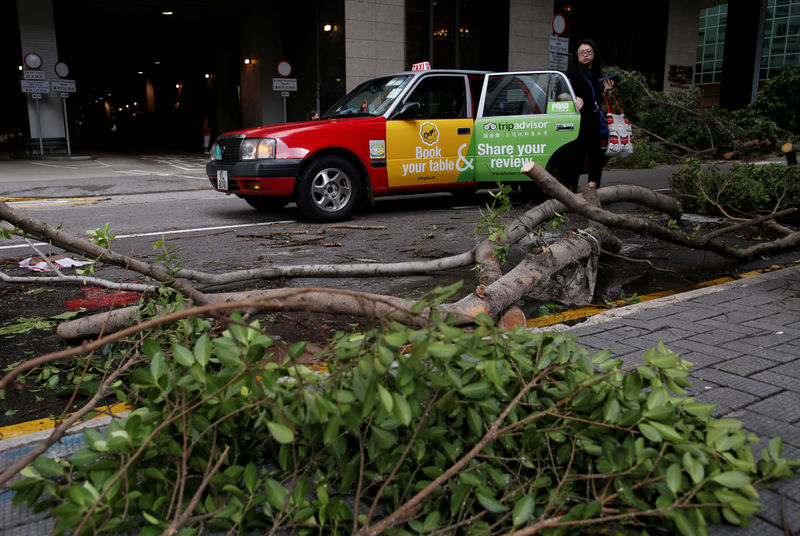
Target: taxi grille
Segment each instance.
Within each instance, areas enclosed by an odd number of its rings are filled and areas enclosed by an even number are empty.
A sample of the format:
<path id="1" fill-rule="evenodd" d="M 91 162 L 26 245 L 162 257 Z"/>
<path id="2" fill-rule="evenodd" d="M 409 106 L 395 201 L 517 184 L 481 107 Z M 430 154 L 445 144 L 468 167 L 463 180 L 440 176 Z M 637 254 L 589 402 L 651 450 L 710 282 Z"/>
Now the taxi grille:
<path id="1" fill-rule="evenodd" d="M 237 137 L 238 138 L 219 138 L 217 141 L 222 153 L 222 163 L 232 163 L 240 161 L 240 150 L 242 139 Z"/>

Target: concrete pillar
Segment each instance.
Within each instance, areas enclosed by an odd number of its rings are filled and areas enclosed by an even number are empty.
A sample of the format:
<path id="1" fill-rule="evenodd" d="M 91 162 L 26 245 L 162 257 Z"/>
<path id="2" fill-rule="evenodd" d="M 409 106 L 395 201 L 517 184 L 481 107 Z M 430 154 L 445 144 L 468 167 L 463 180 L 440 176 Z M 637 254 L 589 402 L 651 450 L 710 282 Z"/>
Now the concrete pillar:
<path id="1" fill-rule="evenodd" d="M 405 0 L 345 0 L 345 53 L 346 91 L 349 91 L 369 78 L 389 73 L 408 70 L 412 67 L 405 64 Z"/>
<path id="2" fill-rule="evenodd" d="M 758 86 L 766 6 L 767 0 L 729 0 L 728 5 L 726 35 L 723 58 L 720 93 L 720 106 L 725 109 L 734 110 L 745 107 L 753 101 L 757 92 Z"/>
<path id="3" fill-rule="evenodd" d="M 549 46 L 552 33 L 553 2 L 544 0 L 510 0 L 509 11 L 509 28 L 508 37 L 509 41 L 508 64 L 508 71 L 525 70 L 547 70 L 549 65 Z"/>
<path id="4" fill-rule="evenodd" d="M 44 72 L 46 80 L 58 79 L 55 73 L 55 64 L 59 61 L 54 23 L 52 0 L 17 0 L 17 7 L 22 55 L 34 52 L 42 58 L 42 65 L 39 70 Z M 39 117 L 37 117 L 35 100 L 28 95 L 27 99 L 27 106 L 31 138 L 65 138 L 64 120 L 62 103 L 59 94 L 51 92 L 43 95 L 39 102 Z M 41 121 L 41 132 L 39 127 Z"/>
<path id="5" fill-rule="evenodd" d="M 666 51 L 665 55 L 663 91 L 667 92 L 687 89 L 694 85 L 694 67 L 696 62 L 697 48 L 697 30 L 699 18 L 700 4 L 699 0 L 670 0 L 669 5 Z"/>
<path id="6" fill-rule="evenodd" d="M 242 126 L 246 128 L 283 123 L 283 104 L 280 93 L 272 90 L 272 78 L 278 76 L 275 67 L 283 58 L 283 47 L 279 25 L 280 19 L 275 17 L 273 5 L 252 10 L 249 17 L 243 18 L 240 27 L 240 50 L 241 54 L 239 58 Z M 244 63 L 244 59 L 250 59 L 249 65 Z"/>

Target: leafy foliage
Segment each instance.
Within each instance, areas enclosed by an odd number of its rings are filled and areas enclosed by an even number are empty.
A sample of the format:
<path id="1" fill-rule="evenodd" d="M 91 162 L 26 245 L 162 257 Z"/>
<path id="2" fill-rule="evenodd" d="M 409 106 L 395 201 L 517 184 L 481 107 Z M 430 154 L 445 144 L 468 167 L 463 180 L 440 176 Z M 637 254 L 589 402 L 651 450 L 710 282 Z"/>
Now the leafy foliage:
<path id="1" fill-rule="evenodd" d="M 680 161 L 687 156 L 717 156 L 738 149 L 744 141 L 759 140 L 763 143 L 751 151 L 774 153 L 776 146 L 789 139 L 796 139 L 791 132 L 800 132 L 790 118 L 798 116 L 798 107 L 789 100 L 780 95 L 784 92 L 793 96 L 797 75 L 769 80 L 752 105 L 742 110 L 732 111 L 717 109 L 711 110 L 704 108 L 701 90 L 695 86 L 685 90 L 668 92 L 652 90 L 653 82 L 637 71 L 627 71 L 612 67 L 606 69 L 607 73 L 620 72 L 621 82 L 614 90 L 622 108 L 634 126 L 635 150 L 631 157 L 613 162 L 615 166 L 633 168 L 649 168 L 661 163 L 672 163 Z M 786 111 L 785 119 L 780 115 Z"/>
<path id="2" fill-rule="evenodd" d="M 344 534 L 366 526 L 416 500 L 412 515 L 396 517 L 392 534 L 424 533 L 445 529 L 454 533 L 489 534 L 502 529 L 541 523 L 545 534 L 581 533 L 590 524 L 664 524 L 684 534 L 706 534 L 706 521 L 741 524 L 761 506 L 754 485 L 762 479 L 791 475 L 790 462 L 780 457 L 781 441 L 773 439 L 759 464 L 754 460 L 746 434 L 737 420 L 710 418 L 714 407 L 685 396 L 689 364 L 660 344 L 644 354 L 644 363 L 626 369 L 606 351 L 591 356 L 571 335 L 497 330 L 485 316 L 473 332 L 458 328 L 441 316 L 431 315 L 429 327 L 415 329 L 394 322 L 363 332 L 338 335 L 328 357 L 328 376 L 290 362 L 304 351 L 305 342 L 293 345 L 284 361 L 273 355 L 274 343 L 255 321 L 248 323 L 234 313 L 226 330 L 216 337 L 199 330 L 173 343 L 147 338 L 141 349 L 149 364 L 130 375 L 137 408 L 126 418 L 113 421 L 104 435 L 93 429 L 84 430 L 85 448 L 64 459 L 39 458 L 14 485 L 16 503 L 35 503 L 37 510 L 52 507 L 58 521 L 55 534 L 139 531 L 158 535 L 172 524 L 183 534 L 197 534 L 203 527 L 236 533 L 265 532 L 272 526 L 302 534 Z M 436 306 L 456 289 L 441 289 L 417 307 Z"/>
<path id="3" fill-rule="evenodd" d="M 698 159 L 688 159 L 684 165 L 670 177 L 670 187 L 679 198 L 686 211 L 702 214 L 720 214 L 724 212 L 729 215 L 739 216 L 780 210 L 793 206 L 800 206 L 800 167 L 775 164 L 761 165 L 736 163 L 727 173 L 722 173 L 714 163 L 704 168 Z"/>
<path id="4" fill-rule="evenodd" d="M 795 134 L 800 134 L 800 96 L 796 90 L 800 85 L 800 66 L 785 67 L 778 75 L 766 81 L 756 97 L 755 101 L 749 108 L 755 113 L 760 115 L 773 122 L 779 127 L 790 131 Z"/>
<path id="5" fill-rule="evenodd" d="M 492 199 L 491 203 L 487 203 L 486 212 L 481 209 L 481 217 L 474 230 L 475 235 L 487 234 L 490 240 L 499 242 L 506 236 L 506 229 L 508 225 L 503 218 L 505 214 L 511 211 L 511 201 L 509 195 L 511 188 L 508 184 L 497 183 L 497 190 L 490 190 L 489 193 Z M 494 247 L 493 257 L 500 263 L 508 262 L 508 253 L 510 245 L 506 244 L 502 245 L 499 244 Z"/>

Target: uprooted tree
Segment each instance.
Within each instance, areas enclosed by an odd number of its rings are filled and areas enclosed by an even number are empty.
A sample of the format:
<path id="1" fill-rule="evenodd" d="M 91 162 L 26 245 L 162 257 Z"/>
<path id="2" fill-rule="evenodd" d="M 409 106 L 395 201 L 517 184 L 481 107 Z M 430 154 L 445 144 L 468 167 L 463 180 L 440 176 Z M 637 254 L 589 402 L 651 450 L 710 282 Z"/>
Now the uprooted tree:
<path id="1" fill-rule="evenodd" d="M 579 532 L 592 525 L 645 526 L 663 520 L 684 534 L 704 534 L 706 521 L 741 524 L 760 507 L 754 486 L 770 478 L 791 475 L 791 463 L 781 457 L 779 440 L 774 440 L 756 464 L 740 422 L 710 417 L 713 406 L 686 397 L 688 364 L 662 346 L 645 353 L 644 364 L 627 368 L 604 352 L 590 357 L 570 336 L 499 330 L 492 325 L 523 297 L 533 294 L 587 302 L 593 289 L 597 255 L 617 243 L 608 227 L 628 229 L 678 244 L 745 259 L 797 245 L 800 233 L 778 225 L 781 238 L 739 250 L 723 239 L 720 230 L 700 237 L 648 220 L 614 214 L 600 207 L 618 201 L 634 201 L 679 218 L 673 199 L 633 186 L 604 188 L 574 196 L 538 166 L 523 169 L 551 198 L 467 253 L 436 261 L 390 265 L 298 266 L 215 275 L 141 262 L 71 236 L 2 205 L 0 216 L 28 235 L 135 271 L 178 292 L 197 307 L 141 318 L 131 309 L 100 320 L 113 335 L 22 364 L 0 379 L 0 389 L 7 389 L 18 374 L 44 362 L 88 354 L 135 333 L 134 341 L 114 346 L 115 362 L 88 405 L 58 425 L 51 437 L 0 475 L 0 485 L 22 470 L 24 478 L 13 485 L 18 500 L 53 508 L 58 533 L 126 532 L 147 527 L 145 534 L 194 534 L 202 528 L 247 533 L 444 533 L 519 534 Z M 448 304 L 451 288 L 434 292 L 424 301 L 327 289 L 283 289 L 232 294 L 204 293 L 203 286 L 278 275 L 407 273 L 474 264 L 481 265 L 476 292 Z M 377 329 L 343 335 L 320 352 L 329 369 L 324 376 L 296 363 L 310 349 L 303 343 L 280 349 L 258 323 L 227 311 L 254 312 L 291 309 L 344 313 L 384 319 Z M 137 409 L 109 426 L 107 434 L 85 431 L 86 447 L 66 460 L 34 459 L 114 389 L 126 375 L 129 399 Z M 568 234 L 562 241 L 535 249 L 506 274 L 495 254 L 543 222 L 569 210 L 587 217 L 589 227 Z M 559 271 L 578 260 L 585 270 L 574 286 L 558 290 Z M 777 211 L 727 227 L 728 232 L 773 219 L 787 211 Z M 176 319 L 187 319 L 169 333 L 156 329 Z M 224 333 L 207 318 L 224 319 Z"/>

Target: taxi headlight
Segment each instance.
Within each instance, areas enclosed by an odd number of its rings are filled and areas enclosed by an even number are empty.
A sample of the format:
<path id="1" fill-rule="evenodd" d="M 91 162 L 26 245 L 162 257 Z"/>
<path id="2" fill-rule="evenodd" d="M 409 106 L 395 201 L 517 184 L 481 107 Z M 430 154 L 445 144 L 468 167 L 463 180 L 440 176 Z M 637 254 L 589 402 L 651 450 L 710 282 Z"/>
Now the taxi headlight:
<path id="1" fill-rule="evenodd" d="M 241 159 L 244 160 L 271 159 L 275 159 L 275 149 L 276 143 L 275 139 L 269 138 L 252 138 L 243 140 L 241 147 Z"/>
<path id="2" fill-rule="evenodd" d="M 222 160 L 222 152 L 220 147 L 216 142 L 212 144 L 209 154 L 210 152 L 210 158 L 212 161 L 215 160 Z"/>

